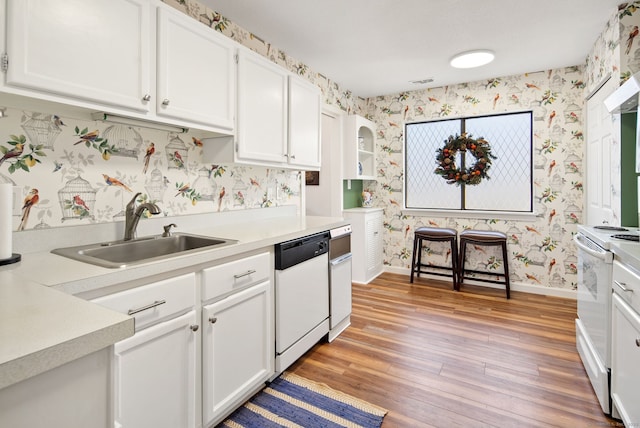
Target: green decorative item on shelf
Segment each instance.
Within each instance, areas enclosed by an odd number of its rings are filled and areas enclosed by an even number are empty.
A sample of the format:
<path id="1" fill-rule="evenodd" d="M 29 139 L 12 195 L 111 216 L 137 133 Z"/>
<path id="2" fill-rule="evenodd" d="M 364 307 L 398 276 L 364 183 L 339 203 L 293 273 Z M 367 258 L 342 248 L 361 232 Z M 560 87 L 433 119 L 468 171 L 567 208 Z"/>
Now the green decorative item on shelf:
<path id="1" fill-rule="evenodd" d="M 483 138 L 473 139 L 465 133 L 457 137 L 449 136 L 443 147 L 437 150 L 436 162 L 438 165 L 434 172 L 444 178 L 448 184 L 464 185 L 477 185 L 481 183 L 482 179 L 490 179 L 488 173 L 493 160 L 498 158 L 492 154 L 490 143 Z M 456 157 L 459 152 L 464 152 L 472 155 L 476 159 L 475 163 L 468 168 L 456 166 Z"/>

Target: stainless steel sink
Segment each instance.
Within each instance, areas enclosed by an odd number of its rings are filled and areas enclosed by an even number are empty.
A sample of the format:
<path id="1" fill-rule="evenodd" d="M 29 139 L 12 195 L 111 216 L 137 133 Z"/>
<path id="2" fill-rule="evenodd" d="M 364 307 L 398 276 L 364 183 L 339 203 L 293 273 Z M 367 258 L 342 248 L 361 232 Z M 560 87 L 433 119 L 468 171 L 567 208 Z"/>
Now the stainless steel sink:
<path id="1" fill-rule="evenodd" d="M 115 241 L 71 247 L 55 249 L 50 252 L 76 260 L 108 268 L 118 268 L 155 261 L 165 260 L 178 255 L 191 254 L 217 247 L 235 244 L 236 240 L 187 234 L 175 234 L 169 237 L 156 236 L 125 241 Z"/>

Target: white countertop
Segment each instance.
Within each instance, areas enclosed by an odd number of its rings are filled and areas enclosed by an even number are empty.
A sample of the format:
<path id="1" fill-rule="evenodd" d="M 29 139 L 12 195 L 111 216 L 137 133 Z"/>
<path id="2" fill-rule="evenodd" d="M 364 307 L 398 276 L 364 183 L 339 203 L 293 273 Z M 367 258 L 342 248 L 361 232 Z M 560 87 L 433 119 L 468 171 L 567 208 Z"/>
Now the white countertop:
<path id="1" fill-rule="evenodd" d="M 103 348 L 132 335 L 134 331 L 133 318 L 103 308 L 71 295 L 99 292 L 101 288 L 184 269 L 193 269 L 220 259 L 271 246 L 277 243 L 341 226 L 350 223 L 340 218 L 287 216 L 220 224 L 203 223 L 183 225 L 177 231 L 237 240 L 236 244 L 199 252 L 195 255 L 177 256 L 169 260 L 116 269 L 99 267 L 50 253 L 49 249 L 22 254 L 22 261 L 16 264 L 0 267 L 0 389 Z"/>

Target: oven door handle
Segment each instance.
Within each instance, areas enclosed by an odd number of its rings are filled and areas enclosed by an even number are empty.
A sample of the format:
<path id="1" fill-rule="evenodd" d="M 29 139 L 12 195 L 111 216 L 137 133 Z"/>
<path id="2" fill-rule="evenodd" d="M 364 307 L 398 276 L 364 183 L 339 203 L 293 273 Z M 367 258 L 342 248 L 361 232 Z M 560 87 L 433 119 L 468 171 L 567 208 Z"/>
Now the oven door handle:
<path id="1" fill-rule="evenodd" d="M 578 249 L 592 256 L 604 261 L 606 263 L 612 263 L 613 256 L 611 252 L 601 248 L 596 245 L 582 235 L 576 234 L 573 238 L 574 242 Z"/>

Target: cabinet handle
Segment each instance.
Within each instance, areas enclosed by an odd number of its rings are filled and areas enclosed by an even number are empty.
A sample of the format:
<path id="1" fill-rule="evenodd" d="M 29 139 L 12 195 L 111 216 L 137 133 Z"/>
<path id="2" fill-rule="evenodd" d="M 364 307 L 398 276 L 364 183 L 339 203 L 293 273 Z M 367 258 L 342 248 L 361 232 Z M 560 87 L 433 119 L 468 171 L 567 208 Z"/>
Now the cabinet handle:
<path id="1" fill-rule="evenodd" d="M 635 341 L 637 347 L 640 347 L 640 338 L 637 338 Z"/>
<path id="2" fill-rule="evenodd" d="M 290 159 L 296 159 L 296 156 L 294 155 L 290 155 Z"/>
<path id="3" fill-rule="evenodd" d="M 234 278 L 237 279 L 256 273 L 256 270 L 250 269 L 252 270 L 248 270 L 244 273 L 240 274 L 236 274 L 235 273 Z"/>
<path id="4" fill-rule="evenodd" d="M 133 309 L 128 310 L 128 315 L 131 315 L 150 309 L 166 303 L 166 300 L 159 300 L 150 304 L 143 306 L 139 308 Z"/>
<path id="5" fill-rule="evenodd" d="M 209 321 L 211 324 L 215 324 L 217 321 L 217 317 L 211 317 L 210 316 Z"/>
<path id="6" fill-rule="evenodd" d="M 169 99 L 165 99 L 162 101 L 162 105 L 167 106 L 170 104 L 170 100 Z"/>
<path id="7" fill-rule="evenodd" d="M 191 325 L 190 328 L 193 332 L 195 332 L 199 329 L 199 325 Z"/>
<path id="8" fill-rule="evenodd" d="M 614 279 L 614 284 L 616 284 L 622 291 L 627 292 L 634 292 L 634 290 L 626 287 L 627 284 L 623 282 L 615 281 Z"/>
<path id="9" fill-rule="evenodd" d="M 149 94 L 147 94 L 143 96 L 142 100 L 147 102 L 151 100 L 151 95 Z"/>

